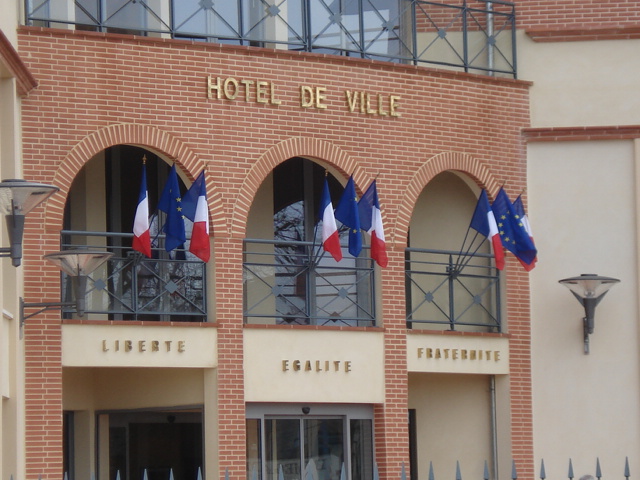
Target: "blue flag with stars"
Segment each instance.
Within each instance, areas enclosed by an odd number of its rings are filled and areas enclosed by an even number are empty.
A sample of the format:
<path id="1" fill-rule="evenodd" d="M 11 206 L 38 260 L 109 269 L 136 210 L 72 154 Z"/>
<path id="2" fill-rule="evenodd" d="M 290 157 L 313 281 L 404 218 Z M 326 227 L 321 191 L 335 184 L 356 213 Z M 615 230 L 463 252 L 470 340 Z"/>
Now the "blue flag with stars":
<path id="1" fill-rule="evenodd" d="M 181 203 L 181 197 L 175 164 L 171 168 L 170 173 L 158 203 L 158 209 L 166 213 L 167 217 L 163 229 L 165 236 L 165 250 L 169 252 L 183 245 L 186 240 L 186 235 Z"/>
<path id="2" fill-rule="evenodd" d="M 512 204 L 503 188 L 501 188 L 496 197 L 493 203 L 492 208 L 497 224 L 501 240 L 504 247 L 511 252 L 523 263 L 529 265 L 536 259 L 537 251 L 532 241 L 519 220 L 519 217 L 514 210 Z"/>
<path id="3" fill-rule="evenodd" d="M 358 207 L 358 203 L 355 190 L 355 183 L 351 175 L 339 203 L 335 211 L 335 218 L 339 220 L 344 225 L 349 227 L 349 243 L 348 250 L 352 256 L 357 257 L 360 253 L 362 249 L 362 235 Z"/>

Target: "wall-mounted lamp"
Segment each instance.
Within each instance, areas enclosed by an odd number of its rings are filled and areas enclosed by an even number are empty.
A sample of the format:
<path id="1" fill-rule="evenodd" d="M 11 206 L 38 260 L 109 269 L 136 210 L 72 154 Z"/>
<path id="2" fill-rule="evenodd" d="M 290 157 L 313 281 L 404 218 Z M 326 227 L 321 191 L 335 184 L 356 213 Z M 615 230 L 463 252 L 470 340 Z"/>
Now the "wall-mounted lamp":
<path id="1" fill-rule="evenodd" d="M 72 278 L 73 294 L 75 298 L 75 302 L 64 302 L 26 303 L 21 297 L 20 302 L 20 326 L 23 326 L 25 320 L 44 311 L 56 308 L 71 307 L 75 307 L 77 315 L 83 316 L 86 308 L 86 288 L 88 276 L 111 257 L 114 255 L 110 252 L 79 249 L 75 250 L 66 250 L 45 255 L 44 258 L 52 262 Z M 25 313 L 25 308 L 37 308 L 40 309 L 26 316 Z"/>
<path id="2" fill-rule="evenodd" d="M 10 247 L 4 247 L 0 248 L 0 257 L 10 257 L 12 260 L 12 265 L 16 267 L 21 264 L 22 252 L 22 242 L 25 216 L 34 208 L 60 189 L 55 186 L 30 182 L 20 179 L 12 179 L 0 181 L 0 213 L 5 214 L 10 243 Z"/>
<path id="3" fill-rule="evenodd" d="M 573 294 L 583 306 L 585 310 L 584 325 L 584 353 L 589 354 L 589 336 L 594 330 L 594 322 L 595 308 L 613 285 L 621 281 L 614 278 L 600 276 L 593 274 L 581 274 L 580 276 L 568 278 L 558 281 L 563 285 L 570 289 Z"/>

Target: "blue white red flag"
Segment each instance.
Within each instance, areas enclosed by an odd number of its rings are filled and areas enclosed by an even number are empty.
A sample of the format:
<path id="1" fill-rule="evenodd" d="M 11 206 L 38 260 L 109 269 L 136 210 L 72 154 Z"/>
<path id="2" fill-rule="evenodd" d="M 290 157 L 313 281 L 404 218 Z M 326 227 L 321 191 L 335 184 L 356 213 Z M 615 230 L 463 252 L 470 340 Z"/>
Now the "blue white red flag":
<path id="1" fill-rule="evenodd" d="M 358 204 L 359 216 L 362 229 L 371 235 L 371 257 L 382 267 L 386 267 L 388 263 L 384 231 L 380 207 L 377 192 L 376 181 L 374 180 L 363 195 Z"/>
<path id="2" fill-rule="evenodd" d="M 189 247 L 189 251 L 206 263 L 210 258 L 209 219 L 209 214 L 204 171 L 202 171 L 182 199 L 183 211 L 184 216 L 193 222 L 193 228 Z"/>
<path id="3" fill-rule="evenodd" d="M 182 201 L 178 181 L 176 169 L 174 164 L 171 169 L 170 173 L 158 203 L 158 209 L 166 213 L 167 217 L 163 229 L 165 236 L 165 250 L 169 252 L 183 245 L 186 240 L 186 236 L 182 210 Z"/>
<path id="4" fill-rule="evenodd" d="M 470 227 L 486 237 L 491 241 L 494 254 L 496 269 L 503 270 L 505 265 L 504 252 L 497 224 L 492 210 L 489 203 L 486 191 L 483 189 L 479 197 L 471 222 Z"/>
<path id="5" fill-rule="evenodd" d="M 352 175 L 348 181 L 338 205 L 335 211 L 335 218 L 341 221 L 341 223 L 349 228 L 349 245 L 348 250 L 352 256 L 357 257 L 360 253 L 362 249 L 362 237 L 357 198 L 355 190 L 355 185 Z"/>
<path id="6" fill-rule="evenodd" d="M 150 258 L 152 256 L 151 251 L 150 225 L 149 220 L 149 207 L 146 172 L 146 166 L 143 164 L 141 185 L 138 202 L 134 219 L 133 230 L 134 238 L 133 236 L 132 248 Z"/>
<path id="7" fill-rule="evenodd" d="M 329 191 L 328 180 L 325 178 L 324 186 L 321 198 L 319 216 L 322 221 L 322 239 L 324 250 L 331 254 L 336 261 L 340 261 L 342 258 L 342 253 L 340 244 L 340 240 Z"/>

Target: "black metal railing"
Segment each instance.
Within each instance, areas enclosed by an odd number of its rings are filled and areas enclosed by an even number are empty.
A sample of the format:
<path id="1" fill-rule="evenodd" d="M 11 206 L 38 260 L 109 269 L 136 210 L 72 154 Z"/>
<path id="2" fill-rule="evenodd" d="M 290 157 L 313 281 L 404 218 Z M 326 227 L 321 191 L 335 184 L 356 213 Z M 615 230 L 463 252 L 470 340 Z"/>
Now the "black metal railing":
<path id="1" fill-rule="evenodd" d="M 501 332 L 500 307 L 500 278 L 499 273 L 492 263 L 492 256 L 487 254 L 464 255 L 459 252 L 408 248 L 405 253 L 406 265 L 407 328 L 419 328 L 461 330 L 475 330 L 495 332 Z"/>
<path id="2" fill-rule="evenodd" d="M 26 25 L 57 27 L 73 26 L 78 29 L 188 39 L 199 41 L 277 48 L 350 56 L 418 65 L 428 64 L 474 72 L 516 77 L 515 7 L 513 3 L 500 0 L 456 0 L 446 3 L 418 0 L 391 0 L 387 1 L 357 0 L 330 2 L 323 0 L 289 0 L 248 2 L 244 0 L 217 2 L 174 0 L 105 2 L 101 0 L 26 0 Z"/>
<path id="3" fill-rule="evenodd" d="M 206 301 L 206 265 L 184 249 L 176 249 L 169 254 L 161 248 L 152 248 L 153 258 L 149 258 L 131 249 L 132 234 L 74 231 L 64 230 L 61 234 L 62 250 L 80 248 L 103 249 L 115 254 L 105 264 L 89 276 L 87 288 L 87 314 L 105 315 L 106 319 L 117 320 L 191 321 L 202 322 L 207 320 Z M 62 298 L 66 301 L 71 301 L 71 279 L 63 272 L 62 281 Z M 70 315 L 71 309 L 65 314 Z"/>
<path id="4" fill-rule="evenodd" d="M 321 245 L 312 242 L 259 240 L 247 239 L 244 243 L 243 279 L 244 285 L 244 313 L 245 323 L 252 324 L 375 326 L 374 266 L 372 259 L 367 256 L 368 249 L 364 249 L 360 257 L 356 258 L 346 255 L 339 263 L 324 252 Z"/>

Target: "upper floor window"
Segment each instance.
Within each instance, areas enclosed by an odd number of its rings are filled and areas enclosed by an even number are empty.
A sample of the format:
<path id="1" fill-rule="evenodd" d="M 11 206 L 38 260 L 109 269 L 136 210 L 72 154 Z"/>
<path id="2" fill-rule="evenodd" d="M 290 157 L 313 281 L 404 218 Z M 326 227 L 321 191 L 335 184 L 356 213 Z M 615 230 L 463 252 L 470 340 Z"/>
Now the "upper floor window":
<path id="1" fill-rule="evenodd" d="M 501 332 L 500 278 L 489 249 L 489 243 L 478 238 L 471 242 L 474 232 L 469 227 L 478 197 L 459 175 L 451 172 L 444 172 L 434 178 L 425 188 L 419 198 L 412 216 L 409 235 L 409 245 L 405 253 L 407 327 L 414 329 L 496 332 Z"/>
<path id="2" fill-rule="evenodd" d="M 413 64 L 433 64 L 441 67 L 494 75 L 516 76 L 515 53 L 515 8 L 511 2 L 482 0 L 467 3 L 463 0 L 451 0 L 447 3 L 417 0 L 155 0 L 144 2 L 132 0 L 26 0 L 26 24 L 31 25 L 84 29 L 119 33 L 189 39 L 201 41 L 308 51 Z"/>
<path id="3" fill-rule="evenodd" d="M 375 324 L 374 293 L 374 269 L 368 248 L 364 248 L 358 257 L 351 256 L 347 249 L 348 230 L 341 230 L 343 258 L 338 262 L 323 250 L 319 215 L 321 194 L 325 179 L 325 170 L 319 165 L 303 158 L 293 158 L 276 167 L 258 191 L 250 212 L 244 249 L 244 281 L 245 297 L 244 314 L 246 323 L 354 326 L 371 326 Z M 327 176 L 334 207 L 341 197 L 343 188 L 335 177 Z"/>
<path id="4" fill-rule="evenodd" d="M 162 230 L 165 214 L 157 210 L 156 206 L 169 174 L 170 166 L 152 152 L 138 147 L 118 145 L 99 153 L 83 167 L 74 180 L 67 200 L 61 242 L 62 250 L 89 246 L 113 252 L 111 259 L 90 276 L 87 295 L 87 312 L 95 319 L 130 320 L 206 321 L 206 265 L 188 251 L 191 222 L 185 221 L 187 243 L 171 252 L 166 252 Z M 132 230 L 140 188 L 143 158 L 146 158 L 147 184 L 151 217 L 152 259 L 131 249 L 133 235 Z M 70 298 L 71 293 L 70 278 L 63 278 L 63 297 Z M 179 179 L 181 194 L 187 190 L 185 184 Z"/>

